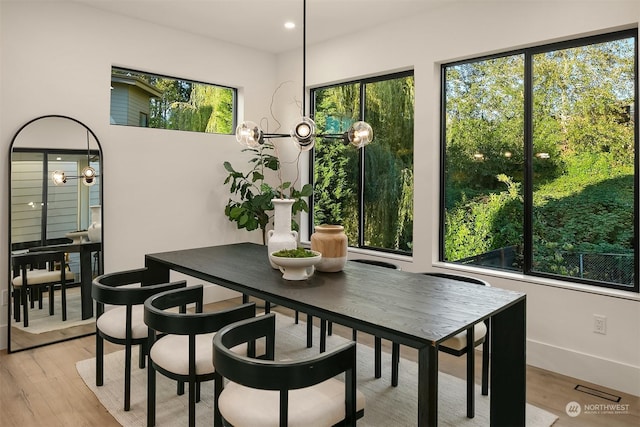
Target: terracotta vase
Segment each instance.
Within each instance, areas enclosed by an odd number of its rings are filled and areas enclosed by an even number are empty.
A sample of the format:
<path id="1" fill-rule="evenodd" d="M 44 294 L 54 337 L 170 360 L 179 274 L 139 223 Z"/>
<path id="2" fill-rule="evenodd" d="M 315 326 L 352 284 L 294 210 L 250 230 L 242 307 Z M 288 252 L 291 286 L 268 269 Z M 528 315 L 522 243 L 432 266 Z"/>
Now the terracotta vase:
<path id="1" fill-rule="evenodd" d="M 298 235 L 297 231 L 291 231 L 292 204 L 296 201 L 292 199 L 272 199 L 274 210 L 274 229 L 268 231 L 268 238 L 267 245 L 269 254 L 283 249 L 293 249 L 297 248 L 297 243 Z M 280 268 L 270 260 L 270 264 L 275 269 Z"/>
<path id="2" fill-rule="evenodd" d="M 340 225 L 317 225 L 311 237 L 311 249 L 322 253 L 322 260 L 315 266 L 317 271 L 326 272 L 339 272 L 344 268 L 347 258 L 348 239 L 344 231 L 344 227 Z"/>

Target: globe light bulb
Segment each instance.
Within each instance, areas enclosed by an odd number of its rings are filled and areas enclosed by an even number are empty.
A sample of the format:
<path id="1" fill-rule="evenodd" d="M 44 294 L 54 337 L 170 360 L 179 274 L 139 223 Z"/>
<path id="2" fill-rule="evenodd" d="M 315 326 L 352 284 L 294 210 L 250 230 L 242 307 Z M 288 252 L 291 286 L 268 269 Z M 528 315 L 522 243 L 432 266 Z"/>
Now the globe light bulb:
<path id="1" fill-rule="evenodd" d="M 291 132 L 291 136 L 294 141 L 301 151 L 308 151 L 314 146 L 315 142 L 315 122 L 311 119 L 307 117 L 304 117 L 298 121 L 294 127 Z"/>
<path id="2" fill-rule="evenodd" d="M 235 136 L 236 134 L 236 139 L 241 145 L 252 148 L 256 148 L 263 143 L 263 133 L 259 126 L 255 123 L 250 121 L 246 121 L 239 124 L 236 129 Z"/>
<path id="3" fill-rule="evenodd" d="M 85 186 L 91 186 L 95 185 L 96 181 L 95 179 L 96 175 L 96 173 L 95 169 L 90 166 L 84 167 L 81 173 L 82 175 L 82 181 Z"/>
<path id="4" fill-rule="evenodd" d="M 52 173 L 52 180 L 55 185 L 61 185 L 65 184 L 67 180 L 64 171 L 58 170 L 57 170 Z"/>
<path id="5" fill-rule="evenodd" d="M 363 121 L 357 121 L 352 124 L 346 134 L 346 140 L 357 148 L 361 148 L 367 145 L 373 141 L 373 130 L 371 126 L 367 123 Z"/>

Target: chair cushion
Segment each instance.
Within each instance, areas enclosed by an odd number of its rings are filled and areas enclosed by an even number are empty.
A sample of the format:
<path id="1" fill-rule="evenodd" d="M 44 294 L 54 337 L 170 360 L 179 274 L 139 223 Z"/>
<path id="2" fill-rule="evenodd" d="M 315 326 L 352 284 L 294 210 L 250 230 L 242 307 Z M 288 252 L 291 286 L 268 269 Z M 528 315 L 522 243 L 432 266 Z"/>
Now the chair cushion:
<path id="1" fill-rule="evenodd" d="M 467 347 L 467 333 L 468 332 L 464 331 L 447 340 L 440 344 L 441 347 L 447 347 L 456 350 L 461 350 Z M 479 340 L 485 336 L 487 331 L 486 326 L 483 321 L 474 325 L 474 337 L 475 341 Z"/>
<path id="2" fill-rule="evenodd" d="M 181 375 L 188 375 L 189 360 L 188 347 L 189 339 L 188 335 L 176 335 L 170 334 L 162 337 L 155 342 L 150 351 L 151 359 L 159 366 L 171 372 Z M 212 333 L 196 335 L 196 375 L 200 375 L 209 374 L 214 372 L 214 368 L 212 360 L 213 356 L 213 346 L 212 342 L 216 332 Z M 246 355 L 247 349 L 247 344 L 242 344 L 231 349 L 236 353 Z"/>
<path id="3" fill-rule="evenodd" d="M 50 271 L 46 269 L 35 269 L 27 272 L 27 285 L 37 285 L 41 284 L 50 283 L 60 282 L 61 274 L 59 270 L 55 271 Z M 15 277 L 12 282 L 14 287 L 22 287 L 22 276 L 20 275 Z M 65 279 L 68 281 L 72 281 L 76 279 L 74 273 L 69 270 L 65 270 Z"/>
<path id="4" fill-rule="evenodd" d="M 343 420 L 345 415 L 345 386 L 343 382 L 332 378 L 316 385 L 306 388 L 289 391 L 289 403 L 288 426 L 331 426 Z M 219 399 L 219 408 L 224 419 L 235 427 L 274 426 L 279 426 L 279 391 L 263 390 L 246 387 L 230 381 L 223 390 Z M 365 405 L 365 395 L 357 389 L 356 396 L 356 411 L 363 410 Z"/>
<path id="5" fill-rule="evenodd" d="M 106 311 L 96 320 L 96 325 L 99 330 L 109 336 L 118 339 L 126 339 L 126 306 L 117 306 Z M 143 319 L 144 313 L 144 305 L 134 305 L 132 308 L 132 339 L 140 339 L 148 336 L 148 328 Z"/>

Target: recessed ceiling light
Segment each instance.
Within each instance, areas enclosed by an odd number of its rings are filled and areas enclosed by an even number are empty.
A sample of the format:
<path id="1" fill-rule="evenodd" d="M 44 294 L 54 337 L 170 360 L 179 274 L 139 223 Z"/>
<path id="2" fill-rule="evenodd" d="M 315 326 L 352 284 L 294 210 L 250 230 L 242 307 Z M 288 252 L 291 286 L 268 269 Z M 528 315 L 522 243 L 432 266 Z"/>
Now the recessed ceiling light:
<path id="1" fill-rule="evenodd" d="M 290 21 L 286 22 L 285 21 L 284 27 L 287 29 L 294 29 L 295 27 L 295 23 Z"/>

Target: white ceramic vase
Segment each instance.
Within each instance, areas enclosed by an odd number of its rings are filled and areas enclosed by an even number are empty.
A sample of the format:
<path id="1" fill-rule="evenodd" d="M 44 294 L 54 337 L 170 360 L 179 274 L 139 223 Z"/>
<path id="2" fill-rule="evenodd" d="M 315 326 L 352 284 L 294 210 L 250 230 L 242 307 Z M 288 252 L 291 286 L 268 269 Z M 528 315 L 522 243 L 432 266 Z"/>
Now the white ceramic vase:
<path id="1" fill-rule="evenodd" d="M 100 242 L 102 237 L 101 224 L 101 205 L 94 205 L 90 206 L 91 214 L 91 223 L 87 230 L 87 234 L 89 241 L 94 242 Z"/>
<path id="2" fill-rule="evenodd" d="M 270 253 L 284 249 L 293 249 L 297 248 L 298 232 L 291 230 L 291 219 L 293 199 L 273 199 L 272 201 L 274 208 L 274 229 L 268 231 L 267 236 L 268 238 L 267 243 L 269 255 Z M 280 268 L 270 260 L 271 265 L 275 270 Z"/>

